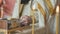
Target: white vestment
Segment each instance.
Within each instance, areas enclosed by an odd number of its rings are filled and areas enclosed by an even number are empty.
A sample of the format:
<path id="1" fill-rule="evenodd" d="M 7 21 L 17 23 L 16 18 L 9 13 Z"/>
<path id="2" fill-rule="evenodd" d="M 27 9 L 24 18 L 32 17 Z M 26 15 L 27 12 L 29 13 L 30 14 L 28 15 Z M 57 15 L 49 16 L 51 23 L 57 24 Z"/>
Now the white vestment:
<path id="1" fill-rule="evenodd" d="M 49 11 L 45 5 L 44 1 L 42 0 L 34 0 L 33 3 L 33 7 L 34 7 L 39 11 L 36 11 L 36 16 L 38 17 L 36 17 L 39 23 L 39 26 L 40 28 L 45 27 L 45 23 L 44 25 L 45 21 L 44 23 L 44 18 L 42 14 L 37 7 L 37 4 L 36 3 L 38 2 L 46 12 L 46 13 L 47 17 L 46 15 L 47 21 L 49 24 L 49 25 L 51 32 L 53 32 L 55 34 L 56 28 L 56 24 L 55 19 L 56 21 L 55 17 L 56 19 L 55 15 L 51 16 L 50 20 L 49 17 Z M 28 5 L 25 5 L 23 12 L 22 16 L 23 15 L 30 15 L 30 11 L 31 11 L 30 7 L 30 3 L 26 4 Z M 56 0 L 50 0 L 54 9 L 56 2 Z"/>

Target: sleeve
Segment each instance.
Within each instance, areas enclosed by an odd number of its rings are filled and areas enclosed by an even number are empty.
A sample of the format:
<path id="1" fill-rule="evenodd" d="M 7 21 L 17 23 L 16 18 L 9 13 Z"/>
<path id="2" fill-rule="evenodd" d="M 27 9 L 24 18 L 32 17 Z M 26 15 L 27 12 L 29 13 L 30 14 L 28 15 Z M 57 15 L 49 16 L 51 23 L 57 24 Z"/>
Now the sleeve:
<path id="1" fill-rule="evenodd" d="M 16 0 L 5 0 L 4 9 L 4 15 L 6 15 L 11 16 L 13 11 Z"/>

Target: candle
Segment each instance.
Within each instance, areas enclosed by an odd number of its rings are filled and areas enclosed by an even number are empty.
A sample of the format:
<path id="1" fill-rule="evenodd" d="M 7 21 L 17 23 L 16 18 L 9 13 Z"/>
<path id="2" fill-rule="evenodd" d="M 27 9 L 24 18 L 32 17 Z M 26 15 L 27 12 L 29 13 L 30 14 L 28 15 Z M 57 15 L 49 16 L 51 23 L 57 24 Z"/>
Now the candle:
<path id="1" fill-rule="evenodd" d="M 59 34 L 59 6 L 57 6 L 56 11 L 56 34 Z"/>

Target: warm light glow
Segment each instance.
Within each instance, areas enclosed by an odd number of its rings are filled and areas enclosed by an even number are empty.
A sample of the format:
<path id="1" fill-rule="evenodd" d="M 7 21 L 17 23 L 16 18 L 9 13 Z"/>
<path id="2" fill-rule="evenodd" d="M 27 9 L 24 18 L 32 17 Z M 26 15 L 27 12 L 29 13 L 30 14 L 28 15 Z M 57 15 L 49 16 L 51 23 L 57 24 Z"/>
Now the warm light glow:
<path id="1" fill-rule="evenodd" d="M 58 14 L 59 12 L 59 6 L 57 6 L 56 11 Z"/>
<path id="2" fill-rule="evenodd" d="M 34 6 L 33 4 L 32 9 L 35 10 L 36 8 L 35 4 Z"/>

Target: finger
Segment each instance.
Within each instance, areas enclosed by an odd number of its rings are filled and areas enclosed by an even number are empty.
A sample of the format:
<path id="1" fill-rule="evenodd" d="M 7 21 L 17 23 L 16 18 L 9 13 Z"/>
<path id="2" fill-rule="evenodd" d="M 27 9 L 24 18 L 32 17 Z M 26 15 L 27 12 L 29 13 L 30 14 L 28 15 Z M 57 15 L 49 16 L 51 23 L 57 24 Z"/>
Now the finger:
<path id="1" fill-rule="evenodd" d="M 0 0 L 0 5 L 2 2 L 2 0 Z"/>

